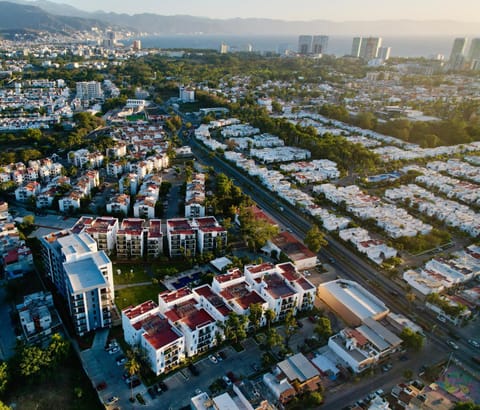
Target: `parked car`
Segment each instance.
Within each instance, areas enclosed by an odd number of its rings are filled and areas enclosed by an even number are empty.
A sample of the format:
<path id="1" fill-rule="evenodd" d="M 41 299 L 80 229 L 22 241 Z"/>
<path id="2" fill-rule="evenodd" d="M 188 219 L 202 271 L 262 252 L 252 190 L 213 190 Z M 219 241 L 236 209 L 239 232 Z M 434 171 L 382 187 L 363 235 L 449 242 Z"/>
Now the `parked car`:
<path id="1" fill-rule="evenodd" d="M 458 350 L 459 348 L 459 347 L 456 343 L 451 340 L 449 340 L 448 339 L 447 344 L 455 350 Z"/>
<path id="2" fill-rule="evenodd" d="M 231 387 L 232 386 L 232 382 L 229 378 L 229 377 L 225 375 L 225 376 L 222 377 L 223 381 L 226 383 L 227 387 Z"/>
<path id="3" fill-rule="evenodd" d="M 109 350 L 108 351 L 109 354 L 112 355 L 119 352 L 120 350 L 121 349 L 117 346 L 115 347 L 114 347 Z"/>
<path id="4" fill-rule="evenodd" d="M 102 391 L 102 390 L 106 389 L 107 385 L 105 381 L 101 381 L 103 382 L 98 383 L 96 387 L 97 392 L 98 391 Z"/>
<path id="5" fill-rule="evenodd" d="M 162 381 L 158 382 L 159 387 L 164 391 L 167 391 L 168 390 L 168 386 Z"/>
<path id="6" fill-rule="evenodd" d="M 218 364 L 218 359 L 213 355 L 209 355 L 208 357 L 211 362 L 215 364 Z"/>
<path id="7" fill-rule="evenodd" d="M 227 356 L 225 352 L 223 351 L 221 351 L 218 353 L 220 357 L 224 360 L 228 357 Z"/>
<path id="8" fill-rule="evenodd" d="M 116 396 L 112 396 L 108 398 L 107 398 L 105 402 L 107 405 L 111 405 L 117 402 L 120 399 Z"/>
<path id="9" fill-rule="evenodd" d="M 400 361 L 407 361 L 409 360 L 408 356 L 404 355 L 401 355 L 399 358 Z"/>
<path id="10" fill-rule="evenodd" d="M 152 387 L 151 387 L 147 389 L 147 391 L 149 395 L 152 400 L 155 399 L 156 395 L 156 392 L 154 388 Z"/>
<path id="11" fill-rule="evenodd" d="M 215 355 L 216 358 L 218 362 L 221 362 L 223 360 L 219 353 L 217 352 Z"/>
<path id="12" fill-rule="evenodd" d="M 141 383 L 141 381 L 137 378 L 133 379 L 131 382 L 131 386 L 134 388 L 140 385 Z"/>
<path id="13" fill-rule="evenodd" d="M 119 356 L 116 358 L 116 362 L 118 366 L 120 366 L 124 364 L 125 362 L 126 364 L 127 359 L 126 357 L 122 355 L 123 356 Z"/>

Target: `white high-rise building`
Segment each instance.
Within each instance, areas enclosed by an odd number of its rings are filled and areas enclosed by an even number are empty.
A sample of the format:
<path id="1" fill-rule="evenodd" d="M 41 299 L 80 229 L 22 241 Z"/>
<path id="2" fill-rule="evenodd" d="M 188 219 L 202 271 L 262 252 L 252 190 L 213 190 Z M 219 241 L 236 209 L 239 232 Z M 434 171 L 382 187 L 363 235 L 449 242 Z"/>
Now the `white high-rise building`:
<path id="1" fill-rule="evenodd" d="M 310 54 L 312 51 L 312 43 L 313 39 L 311 35 L 301 35 L 299 36 L 298 47 L 298 53 L 303 55 Z"/>
<path id="2" fill-rule="evenodd" d="M 387 61 L 389 59 L 391 52 L 391 47 L 380 47 L 378 51 L 378 53 L 377 58 L 383 60 L 383 61 Z"/>
<path id="3" fill-rule="evenodd" d="M 66 231 L 61 231 L 41 238 L 44 264 L 47 274 L 60 293 L 67 301 L 74 328 L 77 334 L 82 335 L 93 330 L 111 326 L 112 322 L 111 313 L 113 306 L 114 294 L 112 265 L 110 260 L 104 251 L 98 251 L 96 242 L 90 235 L 84 232 L 77 234 Z"/>
<path id="4" fill-rule="evenodd" d="M 76 95 L 78 99 L 83 100 L 88 100 L 103 99 L 103 94 L 100 82 L 91 81 L 89 82 L 76 82 Z"/>
<path id="5" fill-rule="evenodd" d="M 351 55 L 355 57 L 360 57 L 362 42 L 362 38 L 360 37 L 354 37 L 353 40 L 352 44 Z"/>
<path id="6" fill-rule="evenodd" d="M 382 38 L 378 37 L 369 37 L 364 39 L 363 37 L 361 47 L 360 57 L 367 61 L 377 58 L 379 49 L 382 44 Z"/>
<path id="7" fill-rule="evenodd" d="M 468 57 L 470 62 L 471 61 L 476 60 L 480 60 L 480 38 L 473 38 L 471 42 Z"/>
<path id="8" fill-rule="evenodd" d="M 316 35 L 314 36 L 313 37 L 312 44 L 312 48 L 311 52 L 314 54 L 324 54 L 327 52 L 328 46 L 328 40 L 329 40 L 328 36 L 322 35 Z"/>
<path id="9" fill-rule="evenodd" d="M 465 55 L 467 40 L 467 38 L 455 38 L 450 56 L 450 62 L 454 62 L 459 58 L 457 57 L 462 57 Z"/>
<path id="10" fill-rule="evenodd" d="M 464 68 L 466 57 L 466 52 L 467 38 L 456 38 L 453 44 L 452 49 L 449 60 L 449 67 L 455 70 Z"/>

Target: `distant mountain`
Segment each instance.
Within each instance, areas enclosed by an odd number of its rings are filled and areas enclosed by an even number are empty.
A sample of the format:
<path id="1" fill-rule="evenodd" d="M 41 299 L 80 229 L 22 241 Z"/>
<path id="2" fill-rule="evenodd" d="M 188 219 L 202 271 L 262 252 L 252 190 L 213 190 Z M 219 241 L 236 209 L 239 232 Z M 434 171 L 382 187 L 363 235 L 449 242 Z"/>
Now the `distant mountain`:
<path id="1" fill-rule="evenodd" d="M 257 35 L 297 35 L 303 33 L 334 35 L 369 35 L 392 36 L 424 36 L 475 35 L 480 36 L 480 23 L 442 20 L 436 21 L 429 20 L 423 21 L 413 20 L 353 21 L 337 22 L 325 20 L 301 21 L 289 21 L 251 18 L 215 19 L 185 15 L 166 16 L 150 13 L 145 13 L 132 15 L 101 11 L 95 12 L 86 12 L 65 4 L 53 2 L 48 0 L 10 0 L 17 3 L 34 5 L 49 13 L 64 16 L 87 18 L 102 21 L 107 24 L 131 28 L 140 32 L 145 32 L 163 34 L 195 34 L 199 33 L 208 34 Z"/>
<path id="2" fill-rule="evenodd" d="M 82 18 L 70 16 L 62 16 L 51 14 L 47 12 L 39 7 L 27 4 L 21 4 L 4 1 L 0 1 L 0 30 L 19 30 L 52 31 L 81 30 L 87 30 L 94 26 L 104 27 L 105 23 L 99 21 L 92 18 Z"/>

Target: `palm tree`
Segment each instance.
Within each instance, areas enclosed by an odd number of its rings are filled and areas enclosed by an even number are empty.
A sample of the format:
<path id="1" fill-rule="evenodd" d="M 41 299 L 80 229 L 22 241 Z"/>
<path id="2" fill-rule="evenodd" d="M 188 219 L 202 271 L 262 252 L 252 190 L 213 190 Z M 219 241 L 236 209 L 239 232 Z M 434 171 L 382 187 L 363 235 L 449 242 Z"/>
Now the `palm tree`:
<path id="1" fill-rule="evenodd" d="M 272 323 L 275 318 L 276 315 L 274 310 L 270 309 L 268 309 L 265 311 L 265 315 L 267 323 L 268 330 L 270 330 L 271 323 Z"/>
<path id="2" fill-rule="evenodd" d="M 128 350 L 127 353 L 128 359 L 126 363 L 125 364 L 125 369 L 129 375 L 130 376 L 131 398 L 130 400 L 133 402 L 133 376 L 137 374 L 140 370 L 140 364 L 135 354 L 132 350 Z"/>

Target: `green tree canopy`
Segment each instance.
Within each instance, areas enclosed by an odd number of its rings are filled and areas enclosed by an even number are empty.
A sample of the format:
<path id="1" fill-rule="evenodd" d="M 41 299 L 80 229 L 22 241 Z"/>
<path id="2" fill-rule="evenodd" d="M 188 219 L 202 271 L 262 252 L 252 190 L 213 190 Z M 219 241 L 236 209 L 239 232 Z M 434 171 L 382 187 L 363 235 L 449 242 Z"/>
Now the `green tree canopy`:
<path id="1" fill-rule="evenodd" d="M 327 246 L 328 243 L 323 232 L 319 229 L 317 225 L 313 225 L 311 229 L 307 233 L 304 241 L 307 246 L 312 252 L 317 253 L 319 252 L 321 248 Z"/>
<path id="2" fill-rule="evenodd" d="M 417 351 L 421 350 L 424 344 L 425 339 L 423 335 L 422 336 L 419 332 L 415 332 L 411 329 L 407 327 L 402 330 L 400 337 L 403 341 L 405 346 L 414 350 Z"/>

